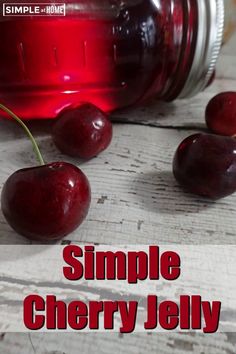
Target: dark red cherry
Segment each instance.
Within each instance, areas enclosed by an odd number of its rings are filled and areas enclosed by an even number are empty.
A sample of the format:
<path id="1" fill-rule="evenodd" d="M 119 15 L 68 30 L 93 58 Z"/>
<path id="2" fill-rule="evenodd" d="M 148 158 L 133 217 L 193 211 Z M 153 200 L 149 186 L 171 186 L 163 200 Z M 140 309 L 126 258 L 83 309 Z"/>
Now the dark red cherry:
<path id="1" fill-rule="evenodd" d="M 223 198 L 236 192 L 236 140 L 233 138 L 207 134 L 196 134 L 187 138 L 181 143 L 176 152 L 173 163 L 173 173 L 178 182 L 187 190 L 198 195 L 213 199 Z"/>
<path id="2" fill-rule="evenodd" d="M 55 124 L 53 130 L 53 136 L 55 144 L 61 152 L 68 155 L 85 159 L 89 159 L 96 156 L 108 147 L 112 139 L 112 125 L 108 117 L 104 113 L 94 106 L 90 104 L 84 104 L 77 108 L 69 110 L 69 109 L 61 114 Z"/>
<path id="3" fill-rule="evenodd" d="M 84 221 L 89 209 L 91 196 L 89 183 L 86 177 L 80 169 L 73 165 L 63 162 L 58 162 L 40 166 L 18 170 L 8 178 L 3 188 L 1 196 L 1 205 L 3 214 L 10 225 L 16 232 L 30 239 L 43 240 L 51 240 L 60 239 L 75 230 Z"/>
<path id="4" fill-rule="evenodd" d="M 212 99 L 207 106 L 206 111 L 206 122 L 208 127 L 213 133 L 221 135 L 230 136 L 236 135 L 236 92 L 224 92 L 219 94 Z"/>

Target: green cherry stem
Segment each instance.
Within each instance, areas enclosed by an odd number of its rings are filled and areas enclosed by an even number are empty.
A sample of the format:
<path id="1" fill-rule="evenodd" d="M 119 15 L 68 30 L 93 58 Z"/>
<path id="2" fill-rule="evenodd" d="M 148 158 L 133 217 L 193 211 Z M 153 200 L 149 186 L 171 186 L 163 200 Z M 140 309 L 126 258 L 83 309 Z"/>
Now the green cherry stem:
<path id="1" fill-rule="evenodd" d="M 42 156 L 38 146 L 33 136 L 28 128 L 18 116 L 5 106 L 4 105 L 0 103 L 0 109 L 1 109 L 8 114 L 15 120 L 19 123 L 26 133 L 30 139 L 32 143 L 34 151 L 36 155 L 38 161 L 40 165 L 45 165 L 45 163 Z"/>

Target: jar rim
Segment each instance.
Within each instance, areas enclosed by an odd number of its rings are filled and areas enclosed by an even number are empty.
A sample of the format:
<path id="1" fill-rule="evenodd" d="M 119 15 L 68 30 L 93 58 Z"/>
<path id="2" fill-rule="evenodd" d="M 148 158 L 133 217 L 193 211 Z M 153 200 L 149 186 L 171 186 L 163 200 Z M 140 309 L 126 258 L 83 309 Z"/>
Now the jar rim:
<path id="1" fill-rule="evenodd" d="M 222 45 L 224 30 L 225 13 L 224 0 L 217 0 L 213 1 L 209 0 L 197 0 L 198 6 L 198 26 L 196 47 L 192 65 L 186 82 L 178 97 L 179 98 L 184 98 L 191 97 L 205 89 L 211 78 L 214 73 L 215 69 Z"/>

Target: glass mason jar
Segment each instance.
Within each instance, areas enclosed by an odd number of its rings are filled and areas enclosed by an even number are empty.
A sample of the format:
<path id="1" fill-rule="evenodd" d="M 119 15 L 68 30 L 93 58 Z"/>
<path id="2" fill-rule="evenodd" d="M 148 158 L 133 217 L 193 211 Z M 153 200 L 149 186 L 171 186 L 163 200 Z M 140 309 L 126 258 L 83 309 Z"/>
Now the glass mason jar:
<path id="1" fill-rule="evenodd" d="M 192 96 L 205 88 L 213 74 L 222 41 L 224 22 L 224 0 L 65 0 L 65 15 L 50 15 L 43 11 L 45 0 L 36 1 L 43 13 L 14 14 L 2 6 L 5 1 L 1 0 L 0 27 L 0 102 L 6 105 L 23 119 L 55 118 L 65 108 L 77 106 L 83 102 L 90 102 L 105 111 L 112 111 L 119 108 L 135 105 L 152 97 L 164 100 L 170 100 Z M 24 0 L 28 5 L 35 6 L 35 1 Z"/>

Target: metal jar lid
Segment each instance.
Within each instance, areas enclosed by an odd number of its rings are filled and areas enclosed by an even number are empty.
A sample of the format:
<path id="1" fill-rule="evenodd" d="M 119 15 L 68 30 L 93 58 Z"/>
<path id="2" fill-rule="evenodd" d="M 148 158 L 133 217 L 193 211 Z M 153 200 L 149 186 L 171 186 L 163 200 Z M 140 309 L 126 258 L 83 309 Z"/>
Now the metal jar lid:
<path id="1" fill-rule="evenodd" d="M 224 16 L 225 18 L 224 0 L 197 0 L 198 8 L 198 32 L 195 53 L 191 69 L 187 80 L 184 87 L 180 93 L 179 98 L 184 98 L 193 96 L 204 89 L 207 85 L 212 75 L 213 75 L 222 44 L 224 29 Z"/>

